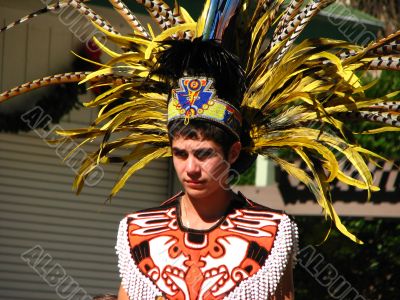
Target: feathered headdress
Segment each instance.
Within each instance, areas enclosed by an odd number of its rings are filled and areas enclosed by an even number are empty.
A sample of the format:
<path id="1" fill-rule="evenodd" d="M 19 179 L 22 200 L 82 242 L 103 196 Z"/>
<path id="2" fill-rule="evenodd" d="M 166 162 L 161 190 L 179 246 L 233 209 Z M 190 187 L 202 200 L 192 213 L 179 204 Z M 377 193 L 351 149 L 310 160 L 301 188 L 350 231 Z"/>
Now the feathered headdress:
<path id="1" fill-rule="evenodd" d="M 366 97 L 365 92 L 372 84 L 363 85 L 359 75 L 368 70 L 400 70 L 400 31 L 364 47 L 341 41 L 323 38 L 307 40 L 295 45 L 296 39 L 319 11 L 335 1 L 330 0 L 312 1 L 293 0 L 283 9 L 284 0 L 237 1 L 206 0 L 203 12 L 197 22 L 192 19 L 185 9 L 177 4 L 172 9 L 163 0 L 139 0 L 162 30 L 161 34 L 156 36 L 144 27 L 121 0 L 108 0 L 132 28 L 132 32 L 125 36 L 83 3 L 88 1 L 67 0 L 57 2 L 19 20 L 1 30 L 9 29 L 44 12 L 71 6 L 91 21 L 96 28 L 105 34 L 107 40 L 119 46 L 122 51 L 116 52 L 94 37 L 94 41 L 111 59 L 97 71 L 59 74 L 24 84 L 0 95 L 1 102 L 20 94 L 47 85 L 68 82 L 87 82 L 91 87 L 107 85 L 110 89 L 84 105 L 101 108 L 97 118 L 88 128 L 59 132 L 66 138 L 80 139 L 82 145 L 97 138 L 102 138 L 101 147 L 83 162 L 74 184 L 78 192 L 82 189 L 85 179 L 97 165 L 116 162 L 130 164 L 125 173 L 112 189 L 111 195 L 115 195 L 124 185 L 129 177 L 154 159 L 171 156 L 168 137 L 169 99 L 175 99 L 177 104 L 170 110 L 186 119 L 202 112 L 188 109 L 179 101 L 181 92 L 200 93 L 205 97 L 213 92 L 212 81 L 207 80 L 216 73 L 199 72 L 197 67 L 190 75 L 194 55 L 200 55 L 206 63 L 205 69 L 214 67 L 227 60 L 236 61 L 236 69 L 229 69 L 228 76 L 242 73 L 244 79 L 240 86 L 237 99 L 220 99 L 217 86 L 218 104 L 223 115 L 211 111 L 205 116 L 230 127 L 224 117 L 227 112 L 231 123 L 233 116 L 241 115 L 232 126 L 242 140 L 247 138 L 243 152 L 246 161 L 251 162 L 256 155 L 268 156 L 287 172 L 301 181 L 312 191 L 318 202 L 340 231 L 354 241 L 361 242 L 343 226 L 332 205 L 329 190 L 330 181 L 338 180 L 369 192 L 379 189 L 373 185 L 372 175 L 367 166 L 369 160 L 382 157 L 357 144 L 351 129 L 345 125 L 348 119 L 366 120 L 377 124 L 375 129 L 359 134 L 372 134 L 400 129 L 400 121 L 398 92 L 373 99 Z M 306 163 L 308 172 L 278 155 L 279 149 L 287 149 Z M 346 162 L 354 166 L 359 176 L 350 177 L 343 172 Z M 129 155 L 116 156 L 116 149 L 130 149 Z M 185 80 L 185 75 L 200 77 L 204 75 L 203 81 Z M 175 60 L 175 66 L 169 70 L 165 66 Z M 207 55 L 217 49 L 219 56 Z M 241 121 L 246 124 L 245 135 Z"/>

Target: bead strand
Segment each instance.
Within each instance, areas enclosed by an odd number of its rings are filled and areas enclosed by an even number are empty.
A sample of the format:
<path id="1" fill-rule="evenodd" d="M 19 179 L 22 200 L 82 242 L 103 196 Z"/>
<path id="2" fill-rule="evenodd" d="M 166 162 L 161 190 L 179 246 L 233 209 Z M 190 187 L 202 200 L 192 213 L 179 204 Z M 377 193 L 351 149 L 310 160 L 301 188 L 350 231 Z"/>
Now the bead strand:
<path id="1" fill-rule="evenodd" d="M 118 256 L 118 264 L 120 275 L 122 279 L 122 285 L 127 292 L 130 299 L 135 300 L 141 299 L 145 300 L 149 299 L 153 300 L 158 296 L 162 296 L 162 293 L 152 281 L 143 274 L 141 272 L 131 257 L 128 236 L 128 221 L 125 217 L 120 223 L 118 232 L 117 243 L 115 248 Z"/>
<path id="2" fill-rule="evenodd" d="M 265 263 L 257 273 L 241 282 L 225 299 L 228 300 L 259 300 L 270 299 L 277 291 L 278 285 L 290 260 L 294 260 L 298 249 L 298 234 L 296 225 L 286 214 L 281 220 L 278 226 L 278 231 L 270 254 Z"/>

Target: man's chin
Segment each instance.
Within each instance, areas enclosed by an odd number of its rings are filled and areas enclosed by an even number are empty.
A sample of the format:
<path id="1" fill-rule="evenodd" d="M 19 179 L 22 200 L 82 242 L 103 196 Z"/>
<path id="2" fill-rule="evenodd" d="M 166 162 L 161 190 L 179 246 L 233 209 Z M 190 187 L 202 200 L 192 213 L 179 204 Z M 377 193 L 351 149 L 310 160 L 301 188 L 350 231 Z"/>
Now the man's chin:
<path id="1" fill-rule="evenodd" d="M 205 186 L 185 186 L 185 191 L 188 196 L 195 197 L 202 197 L 207 196 L 211 193 L 210 189 Z"/>

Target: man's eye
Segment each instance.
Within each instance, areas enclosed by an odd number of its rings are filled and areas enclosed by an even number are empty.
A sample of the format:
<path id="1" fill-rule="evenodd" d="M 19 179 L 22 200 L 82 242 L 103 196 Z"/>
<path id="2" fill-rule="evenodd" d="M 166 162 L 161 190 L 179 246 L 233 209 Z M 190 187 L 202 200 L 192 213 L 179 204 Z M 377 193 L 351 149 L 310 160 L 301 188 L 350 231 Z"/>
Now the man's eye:
<path id="1" fill-rule="evenodd" d="M 213 151 L 201 151 L 195 155 L 199 158 L 197 159 L 205 159 L 213 156 L 215 152 Z"/>
<path id="2" fill-rule="evenodd" d="M 176 157 L 183 158 L 187 156 L 187 153 L 183 151 L 173 151 L 173 155 Z"/>

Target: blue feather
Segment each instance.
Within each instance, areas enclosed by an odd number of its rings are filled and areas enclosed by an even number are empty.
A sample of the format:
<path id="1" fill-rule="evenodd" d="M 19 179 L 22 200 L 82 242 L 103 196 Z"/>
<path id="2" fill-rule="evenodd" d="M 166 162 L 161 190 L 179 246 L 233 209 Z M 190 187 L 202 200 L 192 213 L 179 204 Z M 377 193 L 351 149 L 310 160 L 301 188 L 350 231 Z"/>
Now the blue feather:
<path id="1" fill-rule="evenodd" d="M 240 3 L 240 0 L 227 0 L 224 7 L 220 17 L 217 31 L 215 35 L 214 34 L 214 39 L 222 39 L 223 34 L 226 28 L 229 24 L 231 17 L 233 16 L 237 9 Z"/>
<path id="2" fill-rule="evenodd" d="M 211 32 L 213 32 L 215 28 L 213 28 L 215 25 L 215 15 L 218 7 L 219 1 L 220 0 L 211 0 L 209 10 L 208 10 L 205 24 L 203 32 L 203 40 L 207 40 L 212 39 Z"/>
<path id="3" fill-rule="evenodd" d="M 237 8 L 240 3 L 240 0 L 212 0 L 208 11 L 204 28 L 203 33 L 203 40 L 208 40 L 212 39 L 221 40 L 224 32 Z"/>

